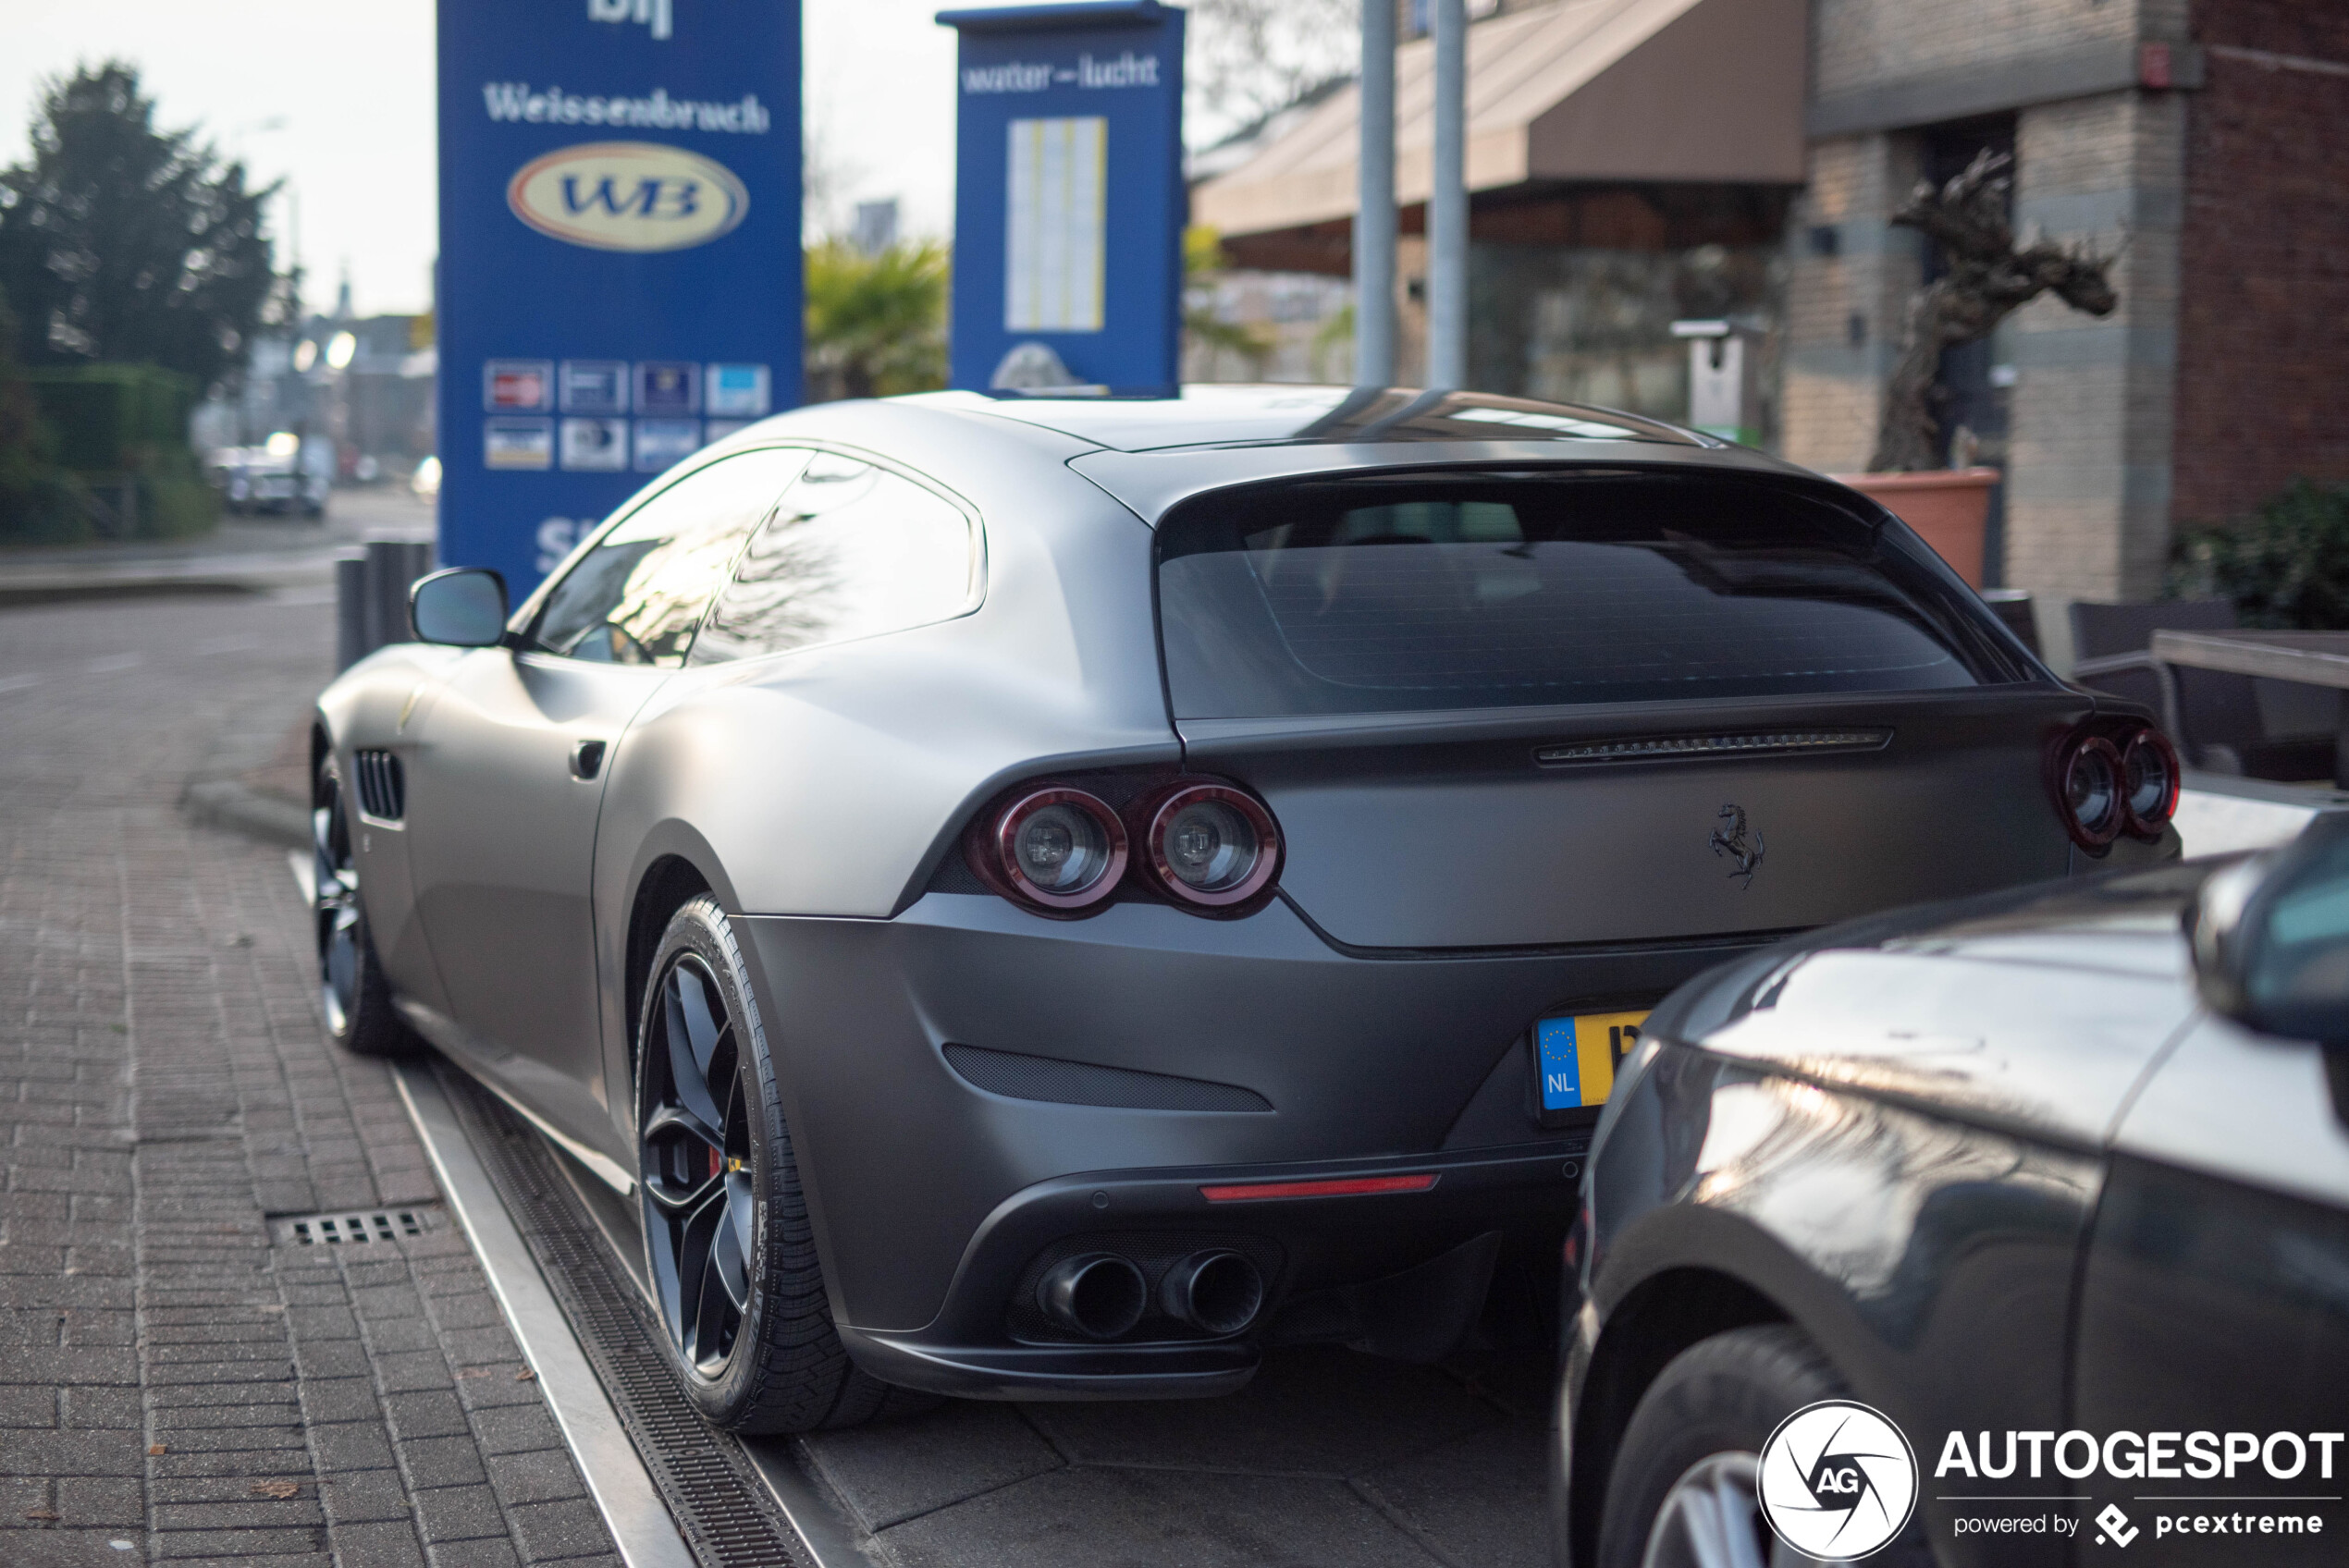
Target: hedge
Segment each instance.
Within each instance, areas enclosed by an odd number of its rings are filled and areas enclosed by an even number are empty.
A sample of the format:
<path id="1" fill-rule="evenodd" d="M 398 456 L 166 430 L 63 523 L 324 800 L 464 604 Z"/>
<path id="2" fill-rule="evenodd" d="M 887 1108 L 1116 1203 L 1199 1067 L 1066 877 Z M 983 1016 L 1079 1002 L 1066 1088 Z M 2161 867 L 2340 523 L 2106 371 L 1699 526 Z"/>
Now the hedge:
<path id="1" fill-rule="evenodd" d="M 188 443 L 187 428 L 201 389 L 191 378 L 149 364 L 92 363 L 84 365 L 25 367 L 19 373 L 55 438 L 55 462 L 80 482 L 87 493 L 114 505 L 126 481 L 135 484 L 136 535 L 142 537 L 181 537 L 206 532 L 216 522 L 220 502 Z"/>

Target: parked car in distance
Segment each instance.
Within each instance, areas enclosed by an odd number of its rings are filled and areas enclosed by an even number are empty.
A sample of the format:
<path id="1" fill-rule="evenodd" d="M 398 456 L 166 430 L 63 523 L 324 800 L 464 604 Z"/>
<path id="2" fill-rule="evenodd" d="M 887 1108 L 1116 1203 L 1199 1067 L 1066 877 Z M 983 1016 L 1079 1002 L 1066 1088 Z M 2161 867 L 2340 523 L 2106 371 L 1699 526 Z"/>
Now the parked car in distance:
<path id="1" fill-rule="evenodd" d="M 323 516 L 331 489 L 334 459 L 331 445 L 322 440 L 300 441 L 289 433 L 281 433 L 262 445 L 221 449 L 214 455 L 212 465 L 215 483 L 220 488 L 227 509 L 236 515 L 297 512 L 313 520 Z"/>
<path id="2" fill-rule="evenodd" d="M 1790 1414 L 1822 1401 L 1856 1401 L 1890 1418 L 1914 1453 L 1915 1509 L 1882 1562 L 2010 1565 L 2113 1561 L 2112 1545 L 2156 1562 L 2332 1563 L 2342 1561 L 2349 1401 L 2349 816 L 2330 815 L 2277 851 L 1980 897 L 1861 921 L 1729 963 L 1679 988 L 1656 1010 L 1600 1127 L 1567 1263 L 1570 1304 L 1551 1486 L 1557 1561 L 1581 1568 L 1774 1562 L 1756 1455 Z M 1811 1501 L 1829 1513 L 1867 1504 L 1821 1492 Z"/>
<path id="3" fill-rule="evenodd" d="M 1635 416 L 1464 393 L 1210 387 L 1162 399 L 936 396 L 812 407 L 750 427 L 661 477 L 596 531 L 510 616 L 494 573 L 452 570 L 414 590 L 415 643 L 363 660 L 321 695 L 314 741 L 321 967 L 335 1033 L 358 1050 L 396 1048 L 413 1030 L 491 1084 L 640 1205 L 660 1307 L 684 1383 L 712 1419 L 745 1429 L 844 1424 L 885 1407 L 892 1387 L 987 1397 L 1177 1398 L 1237 1389 L 1274 1340 L 1328 1340 L 1433 1359 L 1470 1327 L 1509 1236 L 1562 1236 L 1591 1126 L 1649 1005 L 1720 958 L 1871 909 L 2174 854 L 2175 766 L 2145 716 L 2058 681 L 1902 524 L 1860 496 L 1768 458 Z"/>

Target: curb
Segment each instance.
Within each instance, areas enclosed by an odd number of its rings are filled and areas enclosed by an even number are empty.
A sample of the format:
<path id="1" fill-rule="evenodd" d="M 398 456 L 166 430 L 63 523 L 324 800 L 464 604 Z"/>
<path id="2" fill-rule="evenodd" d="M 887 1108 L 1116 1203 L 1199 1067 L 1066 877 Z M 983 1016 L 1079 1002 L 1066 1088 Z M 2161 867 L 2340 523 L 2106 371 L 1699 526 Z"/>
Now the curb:
<path id="1" fill-rule="evenodd" d="M 538 1260 L 429 1058 L 394 1062 L 392 1077 L 449 1208 L 455 1215 L 535 1379 L 558 1430 L 625 1568 L 693 1568 L 697 1560 L 594 1366 L 574 1326 L 548 1284 Z"/>
<path id="2" fill-rule="evenodd" d="M 242 832 L 264 840 L 297 849 L 309 848 L 312 831 L 309 812 L 297 802 L 256 790 L 237 778 L 191 779 L 183 790 L 179 804 L 195 821 Z"/>
<path id="3" fill-rule="evenodd" d="M 185 595 L 230 595 L 256 594 L 277 585 L 240 578 L 206 577 L 169 577 L 116 581 L 97 580 L 26 584 L 0 583 L 0 609 L 86 601 Z"/>
<path id="4" fill-rule="evenodd" d="M 174 570 L 44 572 L 37 570 L 0 573 L 0 609 L 82 601 L 160 596 L 255 594 L 284 588 L 332 582 L 334 570 L 331 561 L 297 564 L 281 563 Z"/>

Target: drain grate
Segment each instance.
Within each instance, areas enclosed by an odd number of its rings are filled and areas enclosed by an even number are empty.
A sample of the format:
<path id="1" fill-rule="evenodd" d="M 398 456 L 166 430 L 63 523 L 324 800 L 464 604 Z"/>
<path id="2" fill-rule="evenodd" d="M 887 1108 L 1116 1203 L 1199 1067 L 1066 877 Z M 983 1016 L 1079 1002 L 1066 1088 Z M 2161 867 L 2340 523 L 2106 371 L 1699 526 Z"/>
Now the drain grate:
<path id="1" fill-rule="evenodd" d="M 275 1218 L 276 1240 L 297 1245 L 335 1245 L 387 1243 L 421 1235 L 435 1226 L 426 1210 L 420 1207 L 363 1212 L 330 1213 Z"/>
<path id="2" fill-rule="evenodd" d="M 508 1109 L 458 1072 L 435 1062 L 435 1072 L 461 1123 L 610 1398 L 647 1469 L 700 1561 L 713 1568 L 811 1568 L 809 1557 L 787 1520 L 774 1508 L 738 1440 L 709 1427 L 685 1400 L 659 1347 L 661 1331 L 537 1135 Z"/>

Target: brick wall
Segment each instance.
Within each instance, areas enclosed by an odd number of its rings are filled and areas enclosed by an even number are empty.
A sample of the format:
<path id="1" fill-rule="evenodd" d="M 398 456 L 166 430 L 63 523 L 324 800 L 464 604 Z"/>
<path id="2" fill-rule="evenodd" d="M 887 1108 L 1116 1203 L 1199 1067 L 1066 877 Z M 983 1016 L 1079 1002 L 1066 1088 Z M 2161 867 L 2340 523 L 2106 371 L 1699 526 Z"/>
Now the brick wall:
<path id="1" fill-rule="evenodd" d="M 2011 316 L 2002 336 L 2016 372 L 2008 483 L 2006 574 L 2010 584 L 2059 599 L 2138 600 L 2156 594 L 2168 546 L 2171 479 L 2178 250 L 2184 94 L 2130 91 L 2025 108 L 2018 117 L 2015 217 L 2018 229 L 2109 256 L 2119 308 L 2102 319 L 2084 314 L 2047 295 Z"/>
<path id="2" fill-rule="evenodd" d="M 1813 92 L 1819 96 L 1945 70 L 1989 66 L 1995 61 L 2160 31 L 2162 22 L 2186 0 L 1813 0 Z"/>
<path id="3" fill-rule="evenodd" d="M 1884 381 L 1899 339 L 1905 303 L 1920 276 L 1921 243 L 1913 231 L 1890 227 L 1886 220 L 1919 177 L 1914 138 L 1873 135 L 1821 140 L 1809 148 L 1809 181 L 1790 217 L 1782 414 L 1783 449 L 1789 459 L 1825 472 L 1863 471 L 1874 448 Z"/>
<path id="4" fill-rule="evenodd" d="M 2194 0 L 2193 33 L 2208 53 L 2208 86 L 2189 98 L 2185 142 L 2185 211 L 2181 255 L 2174 515 L 2182 523 L 2239 515 L 2297 476 L 2349 480 L 2349 423 L 2339 407 L 2349 380 L 2349 6 L 2296 0 Z M 2337 64 L 2337 73 L 2309 68 L 2293 59 Z"/>

